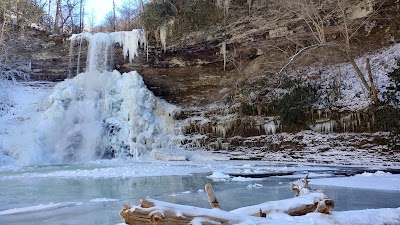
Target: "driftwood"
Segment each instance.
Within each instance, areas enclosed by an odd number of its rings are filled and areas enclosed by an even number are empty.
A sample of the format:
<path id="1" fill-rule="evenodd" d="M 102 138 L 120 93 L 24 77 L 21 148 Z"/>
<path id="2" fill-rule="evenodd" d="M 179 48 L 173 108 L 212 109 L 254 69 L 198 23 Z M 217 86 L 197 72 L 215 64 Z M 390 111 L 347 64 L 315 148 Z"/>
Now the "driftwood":
<path id="1" fill-rule="evenodd" d="M 169 225 L 198 224 L 207 225 L 222 224 L 226 225 L 231 224 L 239 224 L 247 221 L 262 222 L 263 218 L 256 217 L 237 214 L 217 209 L 206 209 L 197 207 L 181 205 L 164 202 L 148 199 L 141 199 L 141 206 L 139 207 L 125 205 L 123 209 L 120 213 L 126 224 L 133 225 L 141 225 L 164 224 Z M 148 208 L 142 206 L 155 205 L 155 206 Z"/>
<path id="2" fill-rule="evenodd" d="M 216 209 L 214 208 L 220 209 L 220 206 L 218 201 L 212 188 L 212 185 L 208 183 L 208 184 L 205 185 L 205 189 L 209 199 L 210 205 L 211 203 L 211 208 Z"/>
<path id="3" fill-rule="evenodd" d="M 314 191 L 310 190 L 308 179 L 308 175 L 298 181 L 298 184 L 291 183 L 290 188 L 296 192 L 295 198 L 268 202 L 257 205 L 250 206 L 237 209 L 231 211 L 231 212 L 248 215 L 255 216 L 262 216 L 272 212 L 282 212 L 289 215 L 294 216 L 299 216 L 304 215 L 310 212 L 330 213 L 334 207 L 334 203 L 333 199 L 329 199 L 322 191 Z"/>
<path id="4" fill-rule="evenodd" d="M 205 187 L 212 209 L 206 209 L 197 207 L 174 204 L 148 199 L 141 199 L 141 206 L 134 206 L 124 205 L 123 209 L 120 213 L 126 224 L 132 225 L 141 224 L 168 224 L 172 225 L 191 224 L 200 224 L 204 225 L 213 224 L 237 224 L 251 221 L 254 224 L 265 222 L 265 218 L 270 213 L 275 212 L 279 212 L 287 214 L 291 216 L 297 216 L 304 215 L 310 212 L 328 213 L 333 209 L 334 203 L 332 199 L 328 199 L 323 192 L 315 191 L 311 191 L 308 185 L 307 176 L 295 184 L 291 184 L 292 190 L 296 191 L 296 197 L 289 199 L 268 202 L 257 205 L 240 208 L 229 212 L 221 210 L 217 199 L 212 189 L 211 184 L 207 184 Z"/>

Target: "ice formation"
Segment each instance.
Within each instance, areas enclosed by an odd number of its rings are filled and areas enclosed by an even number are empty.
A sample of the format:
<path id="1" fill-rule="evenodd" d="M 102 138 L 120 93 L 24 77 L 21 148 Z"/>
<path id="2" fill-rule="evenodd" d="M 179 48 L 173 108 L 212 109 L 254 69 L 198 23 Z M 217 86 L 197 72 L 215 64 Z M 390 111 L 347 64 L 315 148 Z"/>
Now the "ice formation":
<path id="1" fill-rule="evenodd" d="M 51 159 L 55 162 L 92 160 L 97 158 L 130 157 L 138 158 L 141 154 L 146 153 L 155 148 L 167 147 L 172 144 L 170 136 L 175 136 L 173 115 L 175 107 L 157 98 L 147 89 L 140 75 L 136 72 L 125 73 L 121 75 L 118 71 L 98 73 L 83 73 L 72 79 L 57 84 L 54 91 L 45 102 L 44 118 L 48 125 L 47 133 L 45 134 L 46 146 L 51 153 Z"/>
<path id="2" fill-rule="evenodd" d="M 91 71 L 110 71 L 113 67 L 113 57 L 114 45 L 119 44 L 123 49 L 123 54 L 126 59 L 129 55 L 129 62 L 132 62 L 134 58 L 138 56 L 138 50 L 140 46 L 145 48 L 147 44 L 147 41 L 143 30 L 136 29 L 131 31 L 124 31 L 109 33 L 95 33 L 97 34 L 85 33 L 75 34 L 70 37 L 70 60 L 69 62 L 70 72 L 69 76 L 71 77 L 72 60 L 74 55 L 74 47 L 77 41 L 79 46 L 77 61 L 77 72 L 79 72 L 80 63 L 81 57 L 82 41 L 85 40 L 88 42 L 88 53 L 86 65 L 86 72 Z"/>
<path id="3" fill-rule="evenodd" d="M 173 118 L 175 107 L 156 97 L 146 87 L 141 76 L 135 71 L 121 75 L 118 71 L 109 72 L 112 65 L 113 48 L 117 43 L 122 47 L 125 58 L 129 56 L 130 63 L 137 56 L 139 47 L 146 43 L 142 30 L 134 30 L 129 32 L 122 32 L 90 34 L 86 33 L 74 35 L 70 38 L 71 43 L 85 39 L 89 42 L 86 68 L 86 72 L 78 75 L 73 79 L 69 79 L 56 85 L 54 92 L 49 96 L 44 105 L 45 109 L 44 116 L 49 125 L 45 138 L 48 151 L 52 153 L 51 159 L 57 162 L 68 160 L 76 161 L 89 160 L 101 158 L 124 157 L 128 156 L 138 158 L 141 154 L 149 152 L 153 149 L 166 147 L 172 144 L 171 137 L 177 134 Z"/>
<path id="4" fill-rule="evenodd" d="M 11 100 L 9 98 L 7 95 L 7 91 L 9 91 L 9 81 L 0 79 L 0 117 L 4 115 L 8 112 L 10 107 L 12 104 Z"/>
<path id="5" fill-rule="evenodd" d="M 317 132 L 328 133 L 332 133 L 337 126 L 337 122 L 333 120 L 325 120 L 323 121 L 319 121 L 314 124 L 315 125 L 310 125 L 310 129 Z"/>
<path id="6" fill-rule="evenodd" d="M 165 24 L 161 26 L 160 29 L 160 35 L 161 45 L 162 43 L 164 54 L 166 50 L 166 45 L 167 29 L 167 25 Z"/>
<path id="7" fill-rule="evenodd" d="M 277 121 L 277 125 L 274 120 L 272 120 L 267 122 L 263 125 L 263 126 L 265 134 L 275 134 L 277 129 L 279 126 L 279 121 Z"/>
<path id="8" fill-rule="evenodd" d="M 361 125 L 362 126 L 360 113 L 351 113 L 341 118 L 339 122 L 343 128 L 343 131 L 346 132 L 354 132 L 357 127 Z"/>
<path id="9" fill-rule="evenodd" d="M 128 157 L 137 159 L 142 155 L 149 153 L 153 149 L 176 146 L 175 138 L 179 131 L 175 126 L 173 117 L 177 108 L 163 100 L 156 97 L 145 85 L 141 76 L 135 71 L 122 74 L 115 70 L 111 72 L 113 49 L 117 42 L 123 49 L 123 53 L 131 62 L 138 53 L 138 48 L 145 43 L 143 33 L 139 30 L 128 32 L 102 33 L 92 34 L 86 33 L 74 35 L 70 38 L 71 43 L 76 42 L 82 47 L 82 39 L 88 43 L 86 71 L 57 84 L 53 91 L 41 105 L 41 113 L 37 120 L 30 125 L 34 131 L 30 146 L 16 146 L 17 142 L 8 142 L 5 152 L 24 164 L 78 162 L 99 159 Z M 73 43 L 71 48 L 73 52 Z"/>

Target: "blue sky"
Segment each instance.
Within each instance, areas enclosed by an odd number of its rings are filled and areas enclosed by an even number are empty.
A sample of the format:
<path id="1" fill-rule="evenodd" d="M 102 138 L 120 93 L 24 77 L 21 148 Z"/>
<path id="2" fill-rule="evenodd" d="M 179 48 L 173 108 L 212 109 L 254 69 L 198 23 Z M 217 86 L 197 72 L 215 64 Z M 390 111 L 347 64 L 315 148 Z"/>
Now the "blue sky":
<path id="1" fill-rule="evenodd" d="M 86 15 L 88 18 L 91 14 L 93 9 L 96 22 L 97 25 L 101 23 L 105 17 L 108 12 L 112 11 L 113 7 L 113 0 L 86 0 L 86 7 L 85 12 L 86 10 Z M 118 7 L 122 4 L 122 0 L 115 0 L 116 7 Z"/>

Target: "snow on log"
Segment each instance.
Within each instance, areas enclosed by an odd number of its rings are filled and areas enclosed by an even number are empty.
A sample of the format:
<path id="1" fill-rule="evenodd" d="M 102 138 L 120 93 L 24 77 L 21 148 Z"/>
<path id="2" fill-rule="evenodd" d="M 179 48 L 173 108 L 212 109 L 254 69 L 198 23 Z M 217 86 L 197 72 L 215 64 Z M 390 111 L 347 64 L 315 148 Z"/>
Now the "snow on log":
<path id="1" fill-rule="evenodd" d="M 249 224 L 265 223 L 268 216 L 275 213 L 279 213 L 291 216 L 297 216 L 304 215 L 310 212 L 330 213 L 334 205 L 333 200 L 327 198 L 323 192 L 314 191 L 310 191 L 306 177 L 299 180 L 298 184 L 291 184 L 291 189 L 297 192 L 296 197 L 289 199 L 264 203 L 257 205 L 240 208 L 229 212 L 221 210 L 217 199 L 213 191 L 211 184 L 206 184 L 205 187 L 212 209 L 207 209 L 190 206 L 181 205 L 169 203 L 148 199 L 141 199 L 141 206 L 133 206 L 125 205 L 120 214 L 124 219 L 126 224 L 132 225 L 141 224 L 174 224 L 178 225 L 183 224 L 238 224 L 242 223 Z"/>
<path id="2" fill-rule="evenodd" d="M 290 199 L 280 200 L 276 201 L 272 201 L 255 205 L 244 207 L 230 211 L 230 212 L 254 216 L 262 216 L 267 215 L 272 212 L 282 212 L 289 215 L 294 216 L 299 216 L 304 215 L 311 212 L 316 212 L 323 213 L 327 214 L 331 212 L 334 206 L 334 202 L 333 199 L 329 199 L 322 191 L 311 191 L 308 183 L 308 174 L 305 177 L 299 180 L 297 184 L 291 182 L 290 188 L 296 192 L 295 197 Z"/>
<path id="3" fill-rule="evenodd" d="M 257 223 L 260 222 L 265 222 L 265 218 L 260 218 L 232 213 L 218 209 L 207 209 L 196 207 L 169 203 L 148 199 L 142 199 L 141 202 L 142 202 L 141 206 L 131 206 L 125 205 L 123 209 L 120 213 L 120 215 L 124 220 L 126 224 L 133 225 L 147 225 L 154 224 L 177 225 L 190 224 L 194 225 L 199 224 L 203 225 L 228 224 L 238 224 L 250 221 Z M 152 206 L 148 208 L 144 206 Z"/>
<path id="4" fill-rule="evenodd" d="M 120 214 L 124 219 L 126 224 L 133 225 L 151 225 L 155 224 L 174 225 L 185 225 L 189 224 L 194 225 L 232 225 L 236 224 L 245 225 L 264 225 L 268 224 L 279 225 L 308 225 L 312 224 L 335 225 L 396 225 L 400 224 L 400 208 L 386 209 L 373 209 L 337 212 L 333 212 L 329 215 L 320 213 L 310 213 L 303 216 L 292 216 L 279 212 L 273 212 L 269 214 L 264 218 L 242 215 L 217 209 L 207 209 L 189 206 L 174 204 L 152 200 L 144 200 L 146 205 L 152 207 L 148 208 L 140 206 L 131 206 L 125 205 Z"/>
<path id="5" fill-rule="evenodd" d="M 281 212 L 293 216 L 297 216 L 304 215 L 310 212 L 314 212 L 317 208 L 318 204 L 322 201 L 324 202 L 327 200 L 325 194 L 316 192 L 317 193 L 311 193 L 288 199 L 268 202 L 250 206 L 239 208 L 229 212 L 240 214 L 255 216 L 260 216 L 260 210 L 267 215 L 272 212 Z M 322 208 L 322 203 L 321 206 L 320 212 L 330 211 Z"/>

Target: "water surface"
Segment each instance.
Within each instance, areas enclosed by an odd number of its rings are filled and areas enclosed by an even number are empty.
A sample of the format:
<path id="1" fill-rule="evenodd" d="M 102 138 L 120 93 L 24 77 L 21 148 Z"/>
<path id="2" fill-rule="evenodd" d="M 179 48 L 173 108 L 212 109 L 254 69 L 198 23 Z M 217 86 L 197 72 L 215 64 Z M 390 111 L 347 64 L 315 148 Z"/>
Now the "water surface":
<path id="1" fill-rule="evenodd" d="M 92 165 L 54 165 L 48 166 L 26 167 L 15 169 L 0 169 L 0 224 L 36 225 L 41 224 L 57 225 L 61 224 L 76 225 L 81 224 L 90 225 L 107 224 L 114 225 L 124 221 L 118 216 L 123 204 L 139 204 L 139 199 L 145 197 L 173 203 L 183 204 L 209 208 L 206 194 L 203 190 L 205 183 L 212 183 L 214 189 L 223 210 L 228 210 L 269 201 L 290 198 L 294 196 L 294 192 L 289 189 L 289 184 L 297 179 L 276 176 L 260 179 L 251 179 L 243 181 L 216 181 L 206 177 L 212 172 L 201 172 L 190 175 L 144 176 L 137 177 L 120 175 L 108 177 L 88 176 L 49 176 L 45 174 L 79 174 L 85 170 L 102 171 L 101 169 L 116 169 L 109 165 L 94 164 Z M 394 191 L 378 191 L 362 189 L 319 186 L 313 188 L 324 189 L 327 195 L 335 199 L 336 211 L 372 208 L 399 207 L 400 192 Z M 315 168 L 314 173 L 326 174 L 326 169 Z M 258 183 L 259 188 L 248 187 Z M 165 170 L 169 167 L 160 167 L 159 170 Z M 158 164 L 153 164 L 156 170 Z M 270 164 L 265 167 L 271 169 Z M 233 169 L 236 165 L 230 165 Z M 132 167 L 132 171 L 138 168 Z"/>

